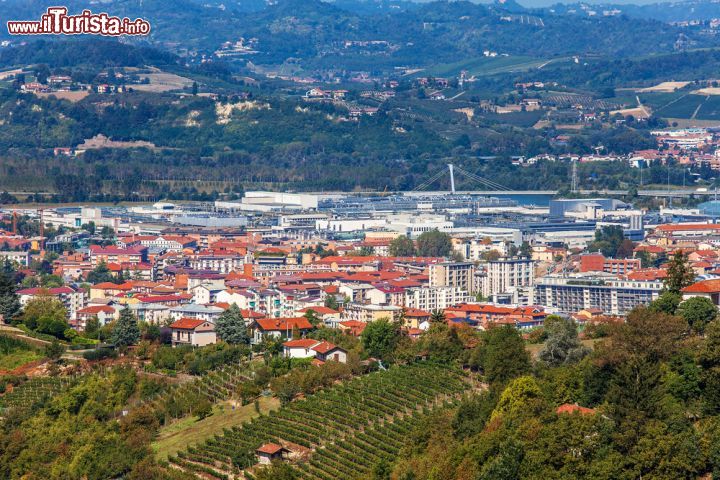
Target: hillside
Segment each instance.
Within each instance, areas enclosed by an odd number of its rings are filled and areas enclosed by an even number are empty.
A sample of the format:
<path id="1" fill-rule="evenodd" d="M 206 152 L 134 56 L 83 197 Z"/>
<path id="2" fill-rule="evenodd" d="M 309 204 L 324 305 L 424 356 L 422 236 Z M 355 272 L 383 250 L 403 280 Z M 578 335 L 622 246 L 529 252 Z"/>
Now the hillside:
<path id="1" fill-rule="evenodd" d="M 171 7 L 165 2 L 157 0 L 129 0 L 107 4 L 107 9 L 116 15 L 147 18 L 153 26 L 149 41 L 179 53 L 194 51 L 201 53 L 214 52 L 225 42 L 253 39 L 253 53 L 240 57 L 256 64 L 277 65 L 292 60 L 306 67 L 343 68 L 349 64 L 368 69 L 390 69 L 394 66 L 453 62 L 491 50 L 513 55 L 550 56 L 582 54 L 629 56 L 673 51 L 679 48 L 712 46 L 719 44 L 713 36 L 702 35 L 699 29 L 675 27 L 659 21 L 620 16 L 584 18 L 576 15 L 555 13 L 548 10 L 524 10 L 516 4 L 500 5 L 481 5 L 468 2 L 438 2 L 386 10 L 350 8 L 348 2 L 332 4 L 316 0 L 281 0 L 261 9 L 198 3 L 190 0 L 174 0 Z M 0 13 L 6 18 L 35 19 L 46 7 L 43 2 L 12 0 L 0 4 Z M 81 3 L 72 1 L 68 5 L 71 11 L 81 9 Z"/>

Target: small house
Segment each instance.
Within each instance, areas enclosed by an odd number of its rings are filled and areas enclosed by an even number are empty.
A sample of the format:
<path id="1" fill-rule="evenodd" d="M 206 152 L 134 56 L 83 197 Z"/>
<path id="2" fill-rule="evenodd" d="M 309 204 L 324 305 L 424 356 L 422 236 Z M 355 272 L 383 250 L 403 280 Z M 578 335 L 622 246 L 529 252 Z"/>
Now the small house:
<path id="1" fill-rule="evenodd" d="M 214 324 L 208 321 L 194 318 L 181 318 L 170 325 L 172 336 L 172 346 L 182 345 L 203 346 L 216 343 L 217 341 Z"/>
<path id="2" fill-rule="evenodd" d="M 280 445 L 272 443 L 268 443 L 259 447 L 256 451 L 256 455 L 258 458 L 258 462 L 262 465 L 268 465 L 277 460 L 283 460 L 287 458 L 290 451 Z"/>

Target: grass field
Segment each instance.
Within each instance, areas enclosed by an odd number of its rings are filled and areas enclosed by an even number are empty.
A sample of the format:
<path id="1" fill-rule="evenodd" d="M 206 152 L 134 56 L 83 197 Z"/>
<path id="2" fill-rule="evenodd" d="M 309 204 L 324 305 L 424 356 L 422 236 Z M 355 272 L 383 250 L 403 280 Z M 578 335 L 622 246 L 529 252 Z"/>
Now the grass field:
<path id="1" fill-rule="evenodd" d="M 548 64 L 566 60 L 567 59 L 547 59 L 522 56 L 494 57 L 486 57 L 477 57 L 458 62 L 438 65 L 422 71 L 416 74 L 416 76 L 433 76 L 446 77 L 457 76 L 462 70 L 466 71 L 468 76 L 482 76 L 502 73 L 524 71 L 541 67 Z"/>
<path id="2" fill-rule="evenodd" d="M 0 371 L 10 371 L 16 368 L 39 359 L 43 357 L 39 353 L 33 350 L 24 350 L 22 351 L 15 351 L 8 354 L 0 355 Z"/>
<path id="3" fill-rule="evenodd" d="M 42 356 L 38 347 L 23 339 L 17 337 L 12 334 L 15 332 L 8 332 L 0 335 L 0 371 L 9 371 L 33 361 L 40 359 Z"/>
<path id="4" fill-rule="evenodd" d="M 253 403 L 232 409 L 230 402 L 222 402 L 214 407 L 213 415 L 198 421 L 196 417 L 185 417 L 161 428 L 157 440 L 153 442 L 152 447 L 158 459 L 165 459 L 169 456 L 186 449 L 189 445 L 201 443 L 217 434 L 221 434 L 224 428 L 231 428 L 258 416 Z M 275 398 L 261 397 L 259 401 L 261 413 L 266 413 L 279 407 L 279 401 Z"/>

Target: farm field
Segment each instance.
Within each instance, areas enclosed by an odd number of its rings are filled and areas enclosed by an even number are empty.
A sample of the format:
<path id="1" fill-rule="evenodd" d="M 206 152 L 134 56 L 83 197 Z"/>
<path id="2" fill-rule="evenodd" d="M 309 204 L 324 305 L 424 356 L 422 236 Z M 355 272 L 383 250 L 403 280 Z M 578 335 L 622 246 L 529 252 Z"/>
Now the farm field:
<path id="1" fill-rule="evenodd" d="M 468 379 L 463 371 L 433 364 L 420 363 L 398 367 L 357 378 L 309 397 L 230 429 L 225 429 L 224 434 L 169 458 L 170 463 L 177 468 L 208 478 L 224 479 L 256 465 L 255 449 L 268 442 L 290 446 L 304 457 L 314 458 L 312 451 L 334 442 L 344 442 L 363 446 L 366 457 L 353 457 L 357 449 L 349 448 L 343 453 L 333 447 L 333 452 L 346 457 L 346 471 L 337 470 L 321 453 L 313 464 L 302 466 L 304 478 L 349 478 L 347 467 L 360 476 L 366 468 L 388 455 L 401 444 L 402 429 L 410 426 L 402 424 L 409 418 L 422 418 L 422 412 L 440 407 L 447 402 L 452 402 L 471 388 Z M 397 438 L 392 441 L 393 433 L 397 428 Z"/>
<path id="2" fill-rule="evenodd" d="M 30 379 L 0 396 L 0 410 L 7 408 L 30 408 L 35 405 L 43 403 L 65 389 L 70 387 L 75 384 L 76 377 L 36 377 Z"/>
<path id="3" fill-rule="evenodd" d="M 459 62 L 439 65 L 417 73 L 416 76 L 430 76 L 449 77 L 459 75 L 462 70 L 466 71 L 468 76 L 480 76 L 491 75 L 501 73 L 523 71 L 539 68 L 551 62 L 555 63 L 566 59 L 554 59 L 552 60 L 522 56 L 512 56 L 504 57 L 500 56 L 498 57 L 478 57 Z"/>
<path id="4" fill-rule="evenodd" d="M 260 413 L 257 413 L 254 403 L 233 408 L 231 402 L 227 401 L 221 402 L 214 407 L 212 415 L 200 420 L 193 416 L 182 418 L 161 428 L 157 440 L 151 445 L 158 459 L 165 459 L 181 450 L 185 449 L 190 445 L 202 442 L 225 429 L 242 423 L 262 414 L 266 414 L 270 411 L 279 408 L 279 401 L 271 397 L 260 397 L 259 402 Z"/>
<path id="5" fill-rule="evenodd" d="M 680 81 L 676 82 L 672 81 L 666 81 L 653 86 L 644 88 L 638 90 L 636 91 L 640 93 L 661 92 L 674 92 L 675 90 L 683 88 L 691 82 L 685 81 Z"/>

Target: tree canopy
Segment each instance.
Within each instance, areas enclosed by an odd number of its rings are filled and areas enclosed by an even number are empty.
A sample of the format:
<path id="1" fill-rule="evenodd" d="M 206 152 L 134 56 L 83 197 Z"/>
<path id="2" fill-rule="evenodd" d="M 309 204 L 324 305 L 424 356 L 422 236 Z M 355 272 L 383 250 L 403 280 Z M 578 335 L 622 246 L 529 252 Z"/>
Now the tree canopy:
<path id="1" fill-rule="evenodd" d="M 215 323 L 215 329 L 217 337 L 231 344 L 249 344 L 250 340 L 247 330 L 246 323 L 238 306 L 234 303 L 219 316 Z"/>

